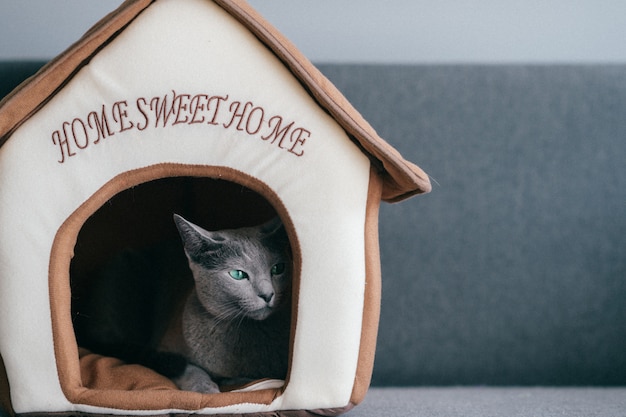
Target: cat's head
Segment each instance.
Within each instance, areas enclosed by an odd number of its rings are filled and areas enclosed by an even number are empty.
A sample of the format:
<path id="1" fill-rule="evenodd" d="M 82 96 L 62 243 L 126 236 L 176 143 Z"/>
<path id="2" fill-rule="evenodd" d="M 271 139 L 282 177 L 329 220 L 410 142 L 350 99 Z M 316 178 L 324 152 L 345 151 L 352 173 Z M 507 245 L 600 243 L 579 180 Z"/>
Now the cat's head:
<path id="1" fill-rule="evenodd" d="M 289 242 L 284 226 L 278 217 L 259 226 L 217 231 L 208 231 L 175 214 L 174 220 L 179 231 L 195 282 L 195 287 L 198 298 L 208 312 L 225 319 L 244 316 L 256 320 L 263 320 L 290 302 L 292 266 Z"/>

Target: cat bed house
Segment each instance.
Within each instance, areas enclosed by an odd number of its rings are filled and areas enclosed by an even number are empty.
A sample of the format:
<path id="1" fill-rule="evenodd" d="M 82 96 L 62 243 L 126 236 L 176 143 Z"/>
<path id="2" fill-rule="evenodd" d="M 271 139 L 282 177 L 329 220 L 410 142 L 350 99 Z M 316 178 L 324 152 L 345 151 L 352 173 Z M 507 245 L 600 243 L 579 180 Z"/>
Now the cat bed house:
<path id="1" fill-rule="evenodd" d="M 431 190 L 427 175 L 383 141 L 343 96 L 285 39 L 242 0 L 130 0 L 95 25 L 86 35 L 0 103 L 0 389 L 0 402 L 19 415 L 50 413 L 62 415 L 152 415 L 172 413 L 230 414 L 292 412 L 336 415 L 362 400 L 369 384 L 375 347 L 380 289 L 377 212 L 380 201 L 394 202 Z M 137 246 L 158 241 L 176 233 L 171 222 L 172 211 L 187 213 L 199 224 L 217 228 L 255 224 L 277 214 L 286 226 L 293 254 L 294 269 L 293 302 L 288 376 L 283 386 L 260 386 L 253 390 L 207 394 L 180 391 L 149 370 L 101 356 L 84 354 L 77 344 L 72 321 L 73 290 L 89 282 L 73 282 L 73 277 L 102 262 L 124 243 Z"/>

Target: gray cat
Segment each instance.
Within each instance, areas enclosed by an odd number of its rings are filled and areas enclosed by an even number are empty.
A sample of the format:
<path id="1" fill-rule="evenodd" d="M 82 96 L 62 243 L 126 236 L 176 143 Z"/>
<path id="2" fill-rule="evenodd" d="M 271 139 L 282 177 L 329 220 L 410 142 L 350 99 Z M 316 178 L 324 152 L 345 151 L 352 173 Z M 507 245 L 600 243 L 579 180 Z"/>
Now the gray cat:
<path id="1" fill-rule="evenodd" d="M 214 232 L 207 231 L 175 215 L 175 221 L 178 228 L 194 279 L 195 285 L 185 304 L 182 320 L 182 332 L 186 347 L 184 354 L 190 361 L 183 375 L 174 379 L 181 389 L 205 392 L 217 392 L 216 380 L 228 385 L 266 377 L 284 379 L 287 371 L 291 282 L 291 264 L 288 251 L 288 243 L 283 225 L 278 219 L 256 227 Z"/>
<path id="2" fill-rule="evenodd" d="M 174 214 L 174 220 L 183 243 L 184 255 L 179 245 L 161 245 L 133 254 L 124 254 L 102 271 L 97 278 L 90 281 L 89 291 L 80 294 L 74 306 L 75 328 L 79 345 L 98 353 L 118 357 L 128 362 L 143 364 L 171 378 L 181 389 L 202 392 L 219 392 L 219 386 L 237 385 L 262 378 L 285 379 L 287 371 L 289 346 L 292 266 L 289 243 L 284 227 L 278 218 L 259 226 L 217 231 L 208 231 Z"/>

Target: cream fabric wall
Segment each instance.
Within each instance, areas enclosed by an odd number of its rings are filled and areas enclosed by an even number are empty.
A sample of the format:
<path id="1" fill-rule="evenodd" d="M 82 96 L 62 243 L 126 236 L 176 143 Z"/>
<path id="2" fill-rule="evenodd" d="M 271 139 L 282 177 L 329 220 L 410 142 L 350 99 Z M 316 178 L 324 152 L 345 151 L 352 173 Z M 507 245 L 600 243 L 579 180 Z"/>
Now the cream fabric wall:
<path id="1" fill-rule="evenodd" d="M 370 163 L 332 119 L 323 112 L 269 51 L 215 4 L 199 0 L 161 0 L 139 16 L 136 21 L 83 68 L 59 94 L 21 127 L 0 150 L 0 277 L 0 346 L 14 393 L 13 402 L 16 412 L 73 410 L 96 411 L 91 407 L 69 405 L 60 390 L 53 352 L 47 279 L 50 248 L 58 228 L 73 211 L 109 180 L 122 172 L 164 162 L 226 166 L 246 172 L 267 184 L 281 197 L 295 226 L 302 251 L 302 276 L 292 373 L 285 394 L 269 406 L 246 405 L 245 412 L 282 408 L 315 408 L 344 406 L 348 402 L 354 379 L 359 347 L 364 285 L 364 222 Z M 286 131 L 285 139 L 272 141 L 278 121 Z M 222 97 L 209 103 L 208 97 Z"/>

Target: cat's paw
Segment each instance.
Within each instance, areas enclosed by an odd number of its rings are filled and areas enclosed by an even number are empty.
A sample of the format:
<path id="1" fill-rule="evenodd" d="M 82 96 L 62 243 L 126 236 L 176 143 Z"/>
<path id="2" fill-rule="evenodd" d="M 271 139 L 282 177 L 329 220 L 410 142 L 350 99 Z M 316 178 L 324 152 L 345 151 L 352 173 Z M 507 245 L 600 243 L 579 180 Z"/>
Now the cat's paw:
<path id="1" fill-rule="evenodd" d="M 196 365 L 188 364 L 182 376 L 180 376 L 173 379 L 174 383 L 182 390 L 203 393 L 219 393 L 220 390 L 217 384 L 213 381 L 208 373 Z"/>

